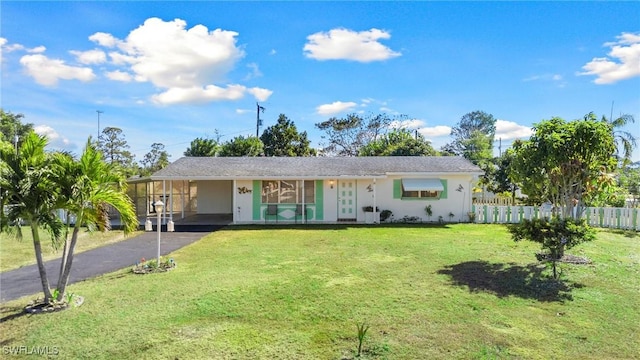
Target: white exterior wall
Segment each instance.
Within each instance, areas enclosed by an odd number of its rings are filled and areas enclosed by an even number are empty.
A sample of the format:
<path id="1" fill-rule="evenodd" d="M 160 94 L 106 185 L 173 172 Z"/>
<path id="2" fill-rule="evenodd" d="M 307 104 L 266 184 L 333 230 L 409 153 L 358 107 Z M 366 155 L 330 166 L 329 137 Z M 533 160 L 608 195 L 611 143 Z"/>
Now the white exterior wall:
<path id="1" fill-rule="evenodd" d="M 200 214 L 225 214 L 232 213 L 232 205 L 233 199 L 232 186 L 233 182 L 229 180 L 219 180 L 215 181 L 197 181 L 198 199 L 197 212 Z"/>
<path id="2" fill-rule="evenodd" d="M 393 211 L 393 218 L 396 220 L 402 219 L 405 215 L 411 217 L 415 216 L 426 222 L 429 221 L 437 222 L 441 215 L 444 222 L 449 222 L 468 221 L 468 217 L 467 213 L 471 210 L 471 183 L 473 179 L 471 175 L 450 175 L 446 176 L 417 176 L 414 178 L 435 178 L 447 180 L 447 199 L 394 199 L 393 188 L 393 184 L 394 180 L 399 180 L 403 178 L 412 178 L 409 176 L 390 177 L 385 179 L 378 179 L 376 189 L 376 202 L 380 211 L 389 210 Z M 426 214 L 425 209 L 427 205 L 431 205 L 433 213 L 432 217 L 429 219 Z M 460 192 L 456 191 L 460 184 L 465 189 Z M 448 217 L 450 212 L 454 214 L 453 218 Z"/>
<path id="3" fill-rule="evenodd" d="M 338 190 L 337 191 L 338 185 L 336 180 L 323 180 L 323 191 L 324 213 L 324 222 L 337 222 Z M 331 187 L 333 182 L 333 190 Z"/>

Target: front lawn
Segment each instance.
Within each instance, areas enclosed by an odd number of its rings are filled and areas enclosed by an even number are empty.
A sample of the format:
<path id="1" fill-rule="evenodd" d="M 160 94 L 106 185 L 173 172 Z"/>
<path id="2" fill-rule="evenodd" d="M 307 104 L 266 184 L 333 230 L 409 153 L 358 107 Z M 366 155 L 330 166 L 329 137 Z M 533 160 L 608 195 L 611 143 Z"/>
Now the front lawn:
<path id="1" fill-rule="evenodd" d="M 416 226 L 328 227 L 232 227 L 212 234 L 172 254 L 179 267 L 166 273 L 135 275 L 125 270 L 70 286 L 70 291 L 85 296 L 85 304 L 78 308 L 48 315 L 24 316 L 17 315 L 28 299 L 3 304 L 0 327 L 3 350 L 18 346 L 55 348 L 62 358 L 91 359 L 352 359 L 357 348 L 357 324 L 364 322 L 371 325 L 364 341 L 363 359 L 386 359 L 518 358 L 531 359 L 633 359 L 640 355 L 640 237 L 601 231 L 596 241 L 576 247 L 572 253 L 593 259 L 592 265 L 562 265 L 564 284 L 550 282 L 535 262 L 536 243 L 513 243 L 504 226 L 460 224 L 443 227 Z"/>

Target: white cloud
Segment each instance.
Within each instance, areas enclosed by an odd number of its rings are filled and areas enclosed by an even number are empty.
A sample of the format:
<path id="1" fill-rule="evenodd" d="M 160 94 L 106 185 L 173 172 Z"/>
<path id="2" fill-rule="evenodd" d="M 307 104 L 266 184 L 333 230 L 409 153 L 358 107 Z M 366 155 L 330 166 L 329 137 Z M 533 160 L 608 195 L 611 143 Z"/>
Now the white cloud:
<path id="1" fill-rule="evenodd" d="M 610 51 L 607 57 L 594 58 L 582 67 L 585 72 L 579 72 L 578 75 L 594 75 L 598 77 L 593 81 L 597 84 L 610 84 L 633 77 L 640 76 L 640 33 L 636 34 L 630 33 L 623 33 L 617 37 L 617 41 L 604 43 L 604 46 L 609 47 Z"/>
<path id="2" fill-rule="evenodd" d="M 42 53 L 46 51 L 46 47 L 44 46 L 37 46 L 37 47 L 25 50 L 29 53 Z M 23 48 L 22 45 L 19 45 L 21 50 Z"/>
<path id="3" fill-rule="evenodd" d="M 500 139 L 504 140 L 515 139 L 527 138 L 531 136 L 533 132 L 531 127 L 520 125 L 516 123 L 511 121 L 501 120 L 496 120 L 496 130 L 495 139 Z"/>
<path id="4" fill-rule="evenodd" d="M 318 115 L 333 115 L 338 113 L 347 111 L 357 106 L 356 102 L 345 102 L 337 101 L 330 104 L 325 104 L 321 105 L 316 108 Z"/>
<path id="5" fill-rule="evenodd" d="M 66 65 L 63 60 L 51 59 L 41 54 L 34 55 L 26 55 L 21 58 L 20 62 L 24 67 L 28 74 L 34 78 L 37 83 L 47 86 L 55 86 L 60 79 L 69 80 L 79 80 L 85 82 L 91 81 L 96 77 L 91 68 L 85 67 L 78 67 Z"/>
<path id="6" fill-rule="evenodd" d="M 255 110 L 243 109 L 235 109 L 236 113 L 241 115 L 244 114 L 249 113 L 254 111 Z"/>
<path id="7" fill-rule="evenodd" d="M 328 32 L 320 32 L 312 34 L 307 37 L 308 42 L 304 45 L 303 51 L 306 57 L 318 60 L 351 60 L 361 62 L 381 61 L 402 55 L 379 43 L 380 39 L 388 39 L 391 37 L 389 32 L 373 28 L 368 31 L 357 32 L 347 29 L 340 28 L 333 29 Z"/>
<path id="8" fill-rule="evenodd" d="M 90 38 L 88 39 L 102 46 L 110 48 L 115 47 L 118 42 L 119 42 L 115 37 L 110 34 L 102 32 L 98 32 L 88 37 Z"/>
<path id="9" fill-rule="evenodd" d="M 186 22 L 180 19 L 166 22 L 158 18 L 149 18 L 138 28 L 130 32 L 124 41 L 114 40 L 122 56 L 122 60 L 130 65 L 133 72 L 143 78 L 162 88 L 173 88 L 177 87 L 190 88 L 221 80 L 233 68 L 237 61 L 244 56 L 244 52 L 236 46 L 236 32 L 218 29 L 210 31 L 204 25 L 198 25 L 186 30 Z M 101 39 L 107 38 L 106 43 L 110 44 L 114 42 L 104 35 L 100 35 Z"/>
<path id="10" fill-rule="evenodd" d="M 111 80 L 125 82 L 129 82 L 133 80 L 133 77 L 128 73 L 123 71 L 117 70 L 115 71 L 107 72 L 106 74 L 107 78 Z"/>
<path id="11" fill-rule="evenodd" d="M 409 129 L 418 129 L 424 126 L 425 126 L 425 122 L 423 120 L 415 119 L 407 119 L 409 120 L 395 121 L 391 122 L 390 127 L 396 129 L 400 129 L 404 128 Z"/>
<path id="12" fill-rule="evenodd" d="M 245 77 L 245 80 L 249 80 L 253 78 L 256 78 L 264 76 L 263 75 L 259 68 L 259 66 L 255 63 L 250 63 L 246 66 L 250 69 L 250 73 Z"/>
<path id="13" fill-rule="evenodd" d="M 429 127 L 425 127 L 418 130 L 422 135 L 428 138 L 437 137 L 449 136 L 451 133 L 452 128 L 448 126 L 438 125 L 440 126 Z"/>
<path id="14" fill-rule="evenodd" d="M 272 95 L 273 91 L 267 89 L 256 87 L 251 88 L 247 89 L 247 92 L 251 94 L 259 101 L 265 101 Z"/>
<path id="15" fill-rule="evenodd" d="M 230 85 L 224 88 L 213 85 L 208 85 L 203 88 L 196 86 L 188 88 L 180 87 L 169 88 L 167 91 L 152 96 L 152 101 L 157 104 L 168 105 L 190 103 L 203 103 L 215 101 L 237 100 L 243 97 L 246 90 L 245 86 L 237 85 Z"/>
<path id="16" fill-rule="evenodd" d="M 70 140 L 66 138 L 61 136 L 56 130 L 51 127 L 47 125 L 38 125 L 34 127 L 34 132 L 40 135 L 46 136 L 49 142 L 49 146 L 60 149 L 70 150 L 76 147 L 76 145 L 72 144 Z"/>
<path id="17" fill-rule="evenodd" d="M 98 32 L 88 38 L 102 46 L 115 49 L 109 52 L 110 64 L 117 66 L 118 70 L 107 73 L 109 79 L 120 81 L 150 82 L 162 91 L 151 98 L 154 103 L 162 105 L 197 103 L 238 99 L 250 93 L 260 101 L 265 101 L 272 94 L 271 90 L 256 87 L 250 88 L 235 84 L 221 85 L 216 83 L 224 82 L 227 75 L 244 55 L 244 51 L 236 45 L 237 32 L 218 29 L 210 31 L 205 25 L 197 25 L 187 29 L 185 20 L 164 21 L 158 18 L 149 18 L 139 27 L 131 31 L 125 39 L 119 39 L 108 33 Z M 254 78 L 262 75 L 257 64 L 251 63 L 247 65 L 252 71 L 248 78 Z"/>
<path id="18" fill-rule="evenodd" d="M 75 56 L 76 56 L 77 61 L 83 64 L 100 64 L 106 62 L 106 54 L 102 50 L 94 49 L 95 50 L 81 51 L 77 51 L 73 50 L 69 52 Z"/>

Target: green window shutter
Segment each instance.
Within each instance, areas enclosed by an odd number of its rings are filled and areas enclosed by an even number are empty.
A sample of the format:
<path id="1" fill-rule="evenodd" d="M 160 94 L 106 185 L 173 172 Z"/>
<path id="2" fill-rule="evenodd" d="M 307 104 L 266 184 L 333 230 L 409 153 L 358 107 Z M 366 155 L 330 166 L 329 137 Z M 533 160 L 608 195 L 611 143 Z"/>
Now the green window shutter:
<path id="1" fill-rule="evenodd" d="M 402 197 L 402 180 L 400 179 L 394 179 L 393 182 L 393 198 L 396 199 L 401 199 Z"/>
<path id="2" fill-rule="evenodd" d="M 261 215 L 261 206 L 262 196 L 261 198 L 262 190 L 262 182 L 259 180 L 253 180 L 253 188 L 252 192 L 253 202 L 252 206 L 253 206 L 252 212 L 253 214 L 253 220 L 261 220 L 262 216 Z"/>
<path id="3" fill-rule="evenodd" d="M 447 199 L 448 189 L 447 184 L 447 180 L 445 179 L 440 179 L 440 180 L 442 184 L 444 189 L 443 190 L 440 195 L 440 199 Z"/>

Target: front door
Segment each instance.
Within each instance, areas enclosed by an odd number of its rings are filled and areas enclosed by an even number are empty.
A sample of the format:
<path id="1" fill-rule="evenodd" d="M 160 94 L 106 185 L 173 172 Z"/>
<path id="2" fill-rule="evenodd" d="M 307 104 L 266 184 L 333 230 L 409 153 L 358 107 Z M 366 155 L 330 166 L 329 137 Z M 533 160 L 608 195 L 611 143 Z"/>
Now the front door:
<path id="1" fill-rule="evenodd" d="M 356 221 L 357 217 L 356 206 L 356 180 L 338 180 L 338 221 Z"/>

